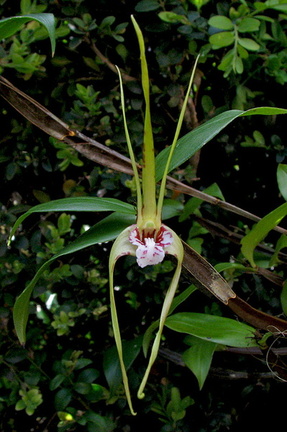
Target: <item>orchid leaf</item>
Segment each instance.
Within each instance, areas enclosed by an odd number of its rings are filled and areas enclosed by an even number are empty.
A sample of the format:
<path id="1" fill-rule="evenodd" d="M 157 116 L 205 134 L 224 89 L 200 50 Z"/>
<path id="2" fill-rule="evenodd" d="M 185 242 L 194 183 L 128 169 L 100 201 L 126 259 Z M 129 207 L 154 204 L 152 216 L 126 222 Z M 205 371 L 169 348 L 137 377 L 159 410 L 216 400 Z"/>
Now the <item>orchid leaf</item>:
<path id="1" fill-rule="evenodd" d="M 185 220 L 192 214 L 193 214 L 203 201 L 202 199 L 195 197 L 193 197 L 188 200 L 184 206 L 184 208 L 180 215 L 179 219 L 179 223 Z M 223 201 L 225 201 L 225 199 L 217 183 L 213 183 L 202 191 L 210 196 L 212 196 L 218 198 Z"/>
<path id="2" fill-rule="evenodd" d="M 65 247 L 41 266 L 33 278 L 22 293 L 20 294 L 15 303 L 13 313 L 14 323 L 17 335 L 21 343 L 24 344 L 26 340 L 26 328 L 29 312 L 29 304 L 31 295 L 36 284 L 45 270 L 49 267 L 52 262 L 65 255 L 73 253 L 98 243 L 100 243 L 112 240 L 128 225 L 134 221 L 134 216 L 120 213 L 114 213 L 95 225 L 75 240 Z"/>
<path id="3" fill-rule="evenodd" d="M 22 26 L 24 24 L 33 20 L 37 21 L 46 28 L 51 43 L 52 55 L 54 55 L 55 51 L 56 40 L 55 33 L 55 18 L 53 14 L 49 13 L 38 13 L 36 14 L 31 14 L 16 16 L 11 17 L 0 20 L 0 39 L 4 39 L 9 37 L 16 33 Z"/>
<path id="4" fill-rule="evenodd" d="M 133 206 L 129 204 L 113 198 L 84 197 L 70 197 L 72 198 L 67 198 L 55 200 L 37 205 L 31 208 L 17 219 L 17 220 L 12 228 L 10 235 L 10 240 L 20 225 L 28 216 L 34 213 L 41 212 L 48 212 L 52 211 L 55 212 L 59 211 L 84 212 L 95 212 L 110 211 L 129 214 L 134 214 L 135 210 Z"/>
<path id="5" fill-rule="evenodd" d="M 256 247 L 266 236 L 274 227 L 278 225 L 281 221 L 287 214 L 287 203 L 285 203 L 280 206 L 262 218 L 251 230 L 241 241 L 241 252 L 250 263 L 252 267 L 256 267 L 253 255 Z"/>
<path id="6" fill-rule="evenodd" d="M 166 220 L 172 218 L 181 214 L 184 208 L 184 205 L 180 201 L 173 199 L 165 199 L 163 203 L 162 214 L 162 220 Z"/>
<path id="7" fill-rule="evenodd" d="M 279 254 L 282 249 L 287 248 L 287 236 L 283 234 L 277 241 L 274 253 L 271 258 L 269 263 L 270 267 L 277 265 L 279 262 L 280 264 Z"/>
<path id="8" fill-rule="evenodd" d="M 255 336 L 256 330 L 248 325 L 228 318 L 212 315 L 198 313 L 186 312 L 184 313 L 180 313 L 169 316 L 166 320 L 166 326 L 175 331 L 188 334 L 215 343 L 236 347 L 247 347 L 258 346 Z"/>
<path id="9" fill-rule="evenodd" d="M 276 108 L 272 107 L 258 107 L 246 111 L 238 110 L 230 110 L 220 114 L 196 128 L 178 140 L 173 154 L 169 168 L 169 172 L 176 168 L 185 162 L 233 121 L 239 117 L 251 115 L 272 115 L 287 114 L 287 109 Z M 156 180 L 158 181 L 163 177 L 170 150 L 170 147 L 166 147 L 156 158 Z"/>
<path id="10" fill-rule="evenodd" d="M 279 189 L 280 192 L 283 198 L 287 201 L 287 165 L 285 164 L 278 164 L 277 173 L 277 181 Z"/>
<path id="11" fill-rule="evenodd" d="M 192 339 L 191 347 L 183 353 L 182 358 L 188 368 L 193 372 L 197 379 L 200 389 L 202 389 L 210 368 L 214 352 L 217 347 L 217 343 L 212 342 L 202 339 L 194 337 L 188 337 Z"/>

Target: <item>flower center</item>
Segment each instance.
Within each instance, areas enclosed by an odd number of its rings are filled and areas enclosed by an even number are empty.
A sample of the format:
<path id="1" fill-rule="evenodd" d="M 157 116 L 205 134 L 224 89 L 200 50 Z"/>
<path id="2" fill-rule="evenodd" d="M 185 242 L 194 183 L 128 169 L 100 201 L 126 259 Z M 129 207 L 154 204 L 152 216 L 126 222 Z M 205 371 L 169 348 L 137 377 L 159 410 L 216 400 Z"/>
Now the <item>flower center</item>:
<path id="1" fill-rule="evenodd" d="M 130 233 L 129 240 L 133 245 L 137 246 L 136 254 L 137 260 L 138 265 L 143 268 L 148 265 L 154 265 L 159 263 L 163 261 L 165 254 L 164 248 L 172 244 L 173 240 L 171 233 L 166 227 L 162 226 L 158 232 L 149 233 L 147 236 L 144 231 L 140 232 L 136 226 Z"/>

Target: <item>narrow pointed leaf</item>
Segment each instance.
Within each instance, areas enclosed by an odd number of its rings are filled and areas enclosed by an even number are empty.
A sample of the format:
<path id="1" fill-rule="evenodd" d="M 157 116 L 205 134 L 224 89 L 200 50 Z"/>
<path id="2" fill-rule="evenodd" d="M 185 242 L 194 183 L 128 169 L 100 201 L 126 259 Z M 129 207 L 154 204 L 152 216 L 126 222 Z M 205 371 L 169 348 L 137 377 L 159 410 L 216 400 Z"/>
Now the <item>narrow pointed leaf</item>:
<path id="1" fill-rule="evenodd" d="M 270 260 L 269 266 L 271 267 L 276 265 L 281 262 L 280 261 L 279 254 L 282 249 L 287 248 L 287 236 L 285 235 L 281 235 L 276 244 L 275 250 Z M 246 267 L 244 266 L 245 267 L 245 271 L 246 271 Z M 256 269 L 255 270 L 256 272 Z"/>
<path id="2" fill-rule="evenodd" d="M 241 241 L 241 251 L 245 257 L 250 263 L 254 267 L 256 266 L 253 255 L 254 254 L 254 250 L 257 246 L 275 226 L 277 226 L 281 221 L 287 214 L 287 203 L 280 206 L 267 215 L 261 219 Z"/>
<path id="3" fill-rule="evenodd" d="M 277 170 L 277 181 L 280 192 L 286 202 L 287 200 L 287 165 L 285 164 L 279 164 Z"/>
<path id="4" fill-rule="evenodd" d="M 117 237 L 124 228 L 135 220 L 134 216 L 129 216 L 125 214 L 114 213 L 101 221 L 68 245 L 41 266 L 31 281 L 17 299 L 14 306 L 13 316 L 16 333 L 21 343 L 24 344 L 26 339 L 26 327 L 28 319 L 30 297 L 37 282 L 43 273 L 54 260 L 68 254 L 73 253 L 98 243 L 101 243 L 112 240 Z"/>
<path id="5" fill-rule="evenodd" d="M 238 110 L 230 110 L 220 114 L 203 124 L 193 130 L 178 140 L 170 165 L 169 171 L 171 171 L 179 166 L 186 161 L 207 143 L 210 141 L 220 132 L 233 121 L 239 117 L 251 115 L 272 115 L 287 114 L 287 110 L 285 109 L 270 107 L 260 107 L 258 108 L 254 108 L 246 111 Z M 168 147 L 159 154 L 156 159 L 156 166 L 157 182 L 162 178 L 168 157 L 168 154 L 171 148 Z"/>
<path id="6" fill-rule="evenodd" d="M 129 204 L 113 198 L 84 197 L 72 197 L 52 201 L 45 203 L 40 204 L 35 206 L 31 208 L 25 213 L 19 217 L 12 228 L 10 235 L 10 239 L 14 235 L 20 224 L 30 215 L 34 213 L 43 212 L 59 211 L 84 212 L 95 212 L 110 211 L 129 214 L 134 214 L 135 210 L 133 206 Z"/>
<path id="7" fill-rule="evenodd" d="M 40 13 L 36 14 L 29 14 L 20 16 L 16 16 L 7 18 L 0 20 L 0 39 L 4 39 L 9 37 L 16 33 L 20 29 L 22 25 L 33 20 L 37 21 L 45 27 L 48 33 L 51 42 L 52 54 L 54 56 L 56 42 L 55 31 L 55 19 L 53 14 L 49 13 Z"/>
<path id="8" fill-rule="evenodd" d="M 191 347 L 183 353 L 182 358 L 186 365 L 194 374 L 198 380 L 199 388 L 202 389 L 210 368 L 214 352 L 217 346 L 216 343 L 197 338 L 192 338 L 193 343 Z"/>
<path id="9" fill-rule="evenodd" d="M 256 330 L 248 325 L 231 319 L 213 315 L 185 312 L 187 313 L 180 313 L 169 316 L 166 321 L 166 326 L 175 331 L 195 336 L 206 340 L 212 342 L 235 347 L 249 347 L 258 345 L 255 338 Z"/>

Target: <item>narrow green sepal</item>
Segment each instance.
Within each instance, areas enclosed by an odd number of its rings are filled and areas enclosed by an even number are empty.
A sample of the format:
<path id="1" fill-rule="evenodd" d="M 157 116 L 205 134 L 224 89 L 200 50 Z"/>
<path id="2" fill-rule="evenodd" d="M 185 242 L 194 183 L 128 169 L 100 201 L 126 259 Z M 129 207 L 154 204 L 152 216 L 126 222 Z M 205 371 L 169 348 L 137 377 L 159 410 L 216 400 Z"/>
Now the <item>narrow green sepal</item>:
<path id="1" fill-rule="evenodd" d="M 148 365 L 141 383 L 138 391 L 137 395 L 139 399 L 143 399 L 145 395 L 144 391 L 149 375 L 151 369 L 157 357 L 160 345 L 161 338 L 166 319 L 169 313 L 170 308 L 175 295 L 181 273 L 182 265 L 184 254 L 183 246 L 181 240 L 174 231 L 168 228 L 172 234 L 173 238 L 173 243 L 165 249 L 166 253 L 175 256 L 177 259 L 177 265 L 172 279 L 164 300 L 160 317 L 159 324 L 159 328 L 153 343 L 149 360 Z"/>
<path id="2" fill-rule="evenodd" d="M 126 255 L 130 255 L 135 256 L 135 247 L 130 243 L 129 239 L 129 235 L 131 230 L 135 226 L 132 226 L 125 229 L 117 238 L 113 244 L 110 254 L 109 261 L 109 280 L 110 302 L 112 325 L 115 340 L 119 358 L 120 366 L 122 374 L 123 383 L 127 400 L 130 410 L 133 415 L 137 415 L 136 414 L 133 408 L 126 369 L 124 362 L 123 355 L 123 351 L 122 342 L 116 306 L 114 291 L 114 271 L 117 260 L 121 257 Z"/>

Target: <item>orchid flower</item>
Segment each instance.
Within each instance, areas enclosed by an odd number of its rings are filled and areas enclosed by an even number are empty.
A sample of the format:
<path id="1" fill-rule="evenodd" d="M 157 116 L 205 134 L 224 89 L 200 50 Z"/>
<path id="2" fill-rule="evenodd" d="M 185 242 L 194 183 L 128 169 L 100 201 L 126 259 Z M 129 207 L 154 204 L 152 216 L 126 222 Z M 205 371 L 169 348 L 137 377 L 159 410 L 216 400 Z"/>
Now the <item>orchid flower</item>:
<path id="1" fill-rule="evenodd" d="M 123 351 L 114 293 L 114 270 L 117 260 L 121 257 L 127 255 L 135 256 L 138 265 L 142 267 L 159 264 L 167 254 L 172 255 L 177 258 L 177 265 L 163 304 L 159 323 L 159 327 L 152 346 L 147 368 L 138 391 L 138 398 L 142 399 L 144 395 L 144 390 L 150 371 L 158 353 L 164 325 L 177 288 L 181 272 L 184 253 L 181 240 L 174 231 L 161 222 L 161 216 L 166 183 L 170 163 L 178 138 L 183 120 L 183 118 L 191 88 L 198 58 L 196 60 L 178 122 L 160 187 L 158 199 L 156 195 L 155 162 L 153 136 L 150 109 L 149 80 L 148 69 L 145 54 L 145 47 L 142 33 L 136 21 L 132 15 L 132 20 L 139 44 L 141 67 L 142 86 L 145 104 L 142 175 L 141 181 L 134 155 L 127 125 L 125 113 L 125 104 L 122 80 L 118 69 L 120 83 L 121 101 L 126 139 L 135 179 L 137 195 L 137 217 L 136 224 L 129 226 L 116 239 L 111 249 L 109 261 L 109 277 L 112 325 L 117 348 L 125 392 L 131 413 L 135 415 L 132 404 L 127 374 L 123 358 Z"/>

